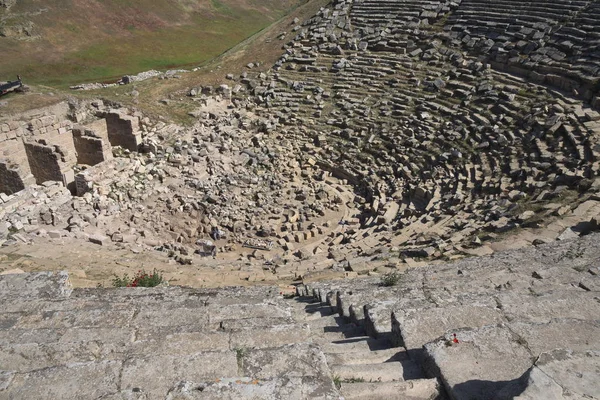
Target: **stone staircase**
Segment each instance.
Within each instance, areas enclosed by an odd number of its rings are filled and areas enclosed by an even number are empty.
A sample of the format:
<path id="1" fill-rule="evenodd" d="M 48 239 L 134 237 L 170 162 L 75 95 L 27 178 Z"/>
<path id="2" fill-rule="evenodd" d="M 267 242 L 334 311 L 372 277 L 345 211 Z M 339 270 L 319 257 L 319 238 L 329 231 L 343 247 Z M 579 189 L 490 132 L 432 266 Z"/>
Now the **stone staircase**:
<path id="1" fill-rule="evenodd" d="M 0 316 L 0 399 L 239 399 L 243 398 L 320 399 L 435 399 L 440 395 L 437 379 L 424 379 L 420 369 L 402 348 L 394 347 L 388 337 L 370 338 L 361 324 L 350 322 L 333 308 L 305 297 L 286 301 L 276 287 L 234 288 L 211 290 L 175 287 L 94 289 L 71 289 L 67 273 L 32 273 L 0 276 L 0 300 L 3 306 Z"/>
<path id="2" fill-rule="evenodd" d="M 311 342 L 318 345 L 324 353 L 335 383 L 345 400 L 394 399 L 437 399 L 440 395 L 437 379 L 425 379 L 419 366 L 410 359 L 404 348 L 394 346 L 388 337 L 372 338 L 366 334 L 364 326 L 358 323 L 350 322 L 346 317 L 339 315 L 336 309 L 309 296 L 296 298 L 295 313 L 297 321 L 304 321 L 309 327 Z"/>
<path id="3" fill-rule="evenodd" d="M 574 396 L 582 398 L 598 398 L 597 369 L 600 365 L 600 326 L 599 322 L 600 310 L 597 233 L 578 240 L 558 242 L 524 250 L 503 252 L 491 257 L 470 258 L 453 263 L 410 269 L 400 275 L 394 286 L 384 287 L 380 277 L 366 277 L 350 280 L 311 282 L 297 288 L 300 295 L 312 297 L 340 315 L 353 326 L 363 326 L 371 338 L 363 338 L 371 350 L 382 350 L 395 346 L 406 382 L 423 382 L 421 371 L 428 377 L 436 377 L 444 386 L 444 391 L 451 399 L 534 399 L 551 398 L 564 399 Z M 352 378 L 354 371 L 340 359 L 327 357 L 333 374 Z M 416 371 L 414 376 L 407 377 L 407 371 Z M 342 384 L 342 394 L 349 397 Z M 365 355 L 365 364 L 372 361 Z M 385 370 L 377 369 L 383 376 Z"/>

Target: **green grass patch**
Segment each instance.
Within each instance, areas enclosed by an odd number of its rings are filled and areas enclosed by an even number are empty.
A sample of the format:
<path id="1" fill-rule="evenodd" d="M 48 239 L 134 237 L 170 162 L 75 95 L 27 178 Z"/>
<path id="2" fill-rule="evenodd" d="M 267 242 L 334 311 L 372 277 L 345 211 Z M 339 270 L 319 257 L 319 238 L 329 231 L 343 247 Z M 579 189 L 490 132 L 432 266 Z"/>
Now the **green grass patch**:
<path id="1" fill-rule="evenodd" d="M 118 22 L 102 20 L 111 16 L 100 16 L 88 26 L 80 19 L 73 20 L 65 9 L 64 23 L 59 23 L 49 17 L 49 13 L 40 15 L 35 21 L 36 27 L 41 33 L 42 39 L 26 42 L 9 39 L 0 39 L 0 52 L 3 56 L 3 61 L 0 65 L 0 80 L 9 79 L 19 73 L 26 83 L 63 88 L 80 83 L 114 81 L 123 76 L 153 69 L 160 70 L 195 67 L 213 59 L 269 25 L 287 13 L 286 7 L 295 6 L 299 1 L 284 2 L 265 12 L 264 8 L 273 4 L 267 1 L 263 7 L 252 7 L 226 0 L 211 0 L 204 11 L 197 10 L 188 12 L 168 10 L 158 4 L 151 4 L 153 13 L 147 18 L 143 15 L 136 16 L 134 11 L 141 6 L 130 1 L 111 0 L 119 13 L 113 17 Z M 54 13 L 59 12 L 59 6 L 55 5 Z"/>

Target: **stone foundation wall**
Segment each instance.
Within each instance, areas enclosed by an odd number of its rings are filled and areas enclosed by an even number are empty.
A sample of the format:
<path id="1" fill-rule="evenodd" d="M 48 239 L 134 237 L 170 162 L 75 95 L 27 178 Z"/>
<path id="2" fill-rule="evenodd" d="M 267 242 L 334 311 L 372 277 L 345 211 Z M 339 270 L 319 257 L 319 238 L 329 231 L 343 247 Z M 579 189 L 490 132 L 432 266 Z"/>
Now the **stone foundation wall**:
<path id="1" fill-rule="evenodd" d="M 21 177 L 18 170 L 9 164 L 5 162 L 0 161 L 0 192 L 5 193 L 9 195 L 25 189 L 25 183 Z"/>
<path id="2" fill-rule="evenodd" d="M 71 123 L 67 118 L 69 108 L 67 103 L 60 103 L 53 106 L 28 112 L 12 119 L 3 118 L 0 122 L 0 185 L 0 192 L 10 194 L 15 193 L 30 185 L 43 181 L 50 174 L 44 170 L 43 164 L 35 162 L 41 166 L 34 172 L 40 176 L 33 176 L 28 153 L 24 143 L 35 139 L 58 145 L 61 153 L 56 158 L 64 159 L 63 163 L 76 163 L 75 152 L 71 130 Z M 34 150 L 31 154 L 38 154 Z M 63 182 L 62 176 L 59 181 Z"/>
<path id="3" fill-rule="evenodd" d="M 16 136 L 12 139 L 0 142 L 0 192 L 8 194 L 16 193 L 21 190 L 26 186 L 35 183 L 35 179 L 32 176 L 23 142 L 21 138 Z"/>
<path id="4" fill-rule="evenodd" d="M 140 122 L 138 117 L 136 117 L 125 115 L 117 111 L 111 111 L 103 115 L 106 120 L 108 135 L 110 142 L 112 146 L 120 146 L 131 151 L 137 151 L 141 141 Z"/>
<path id="5" fill-rule="evenodd" d="M 78 164 L 83 164 L 91 166 L 112 159 L 112 151 L 108 136 L 106 120 L 99 120 L 82 127 L 77 127 L 73 128 L 73 139 L 77 155 L 77 160 Z"/>
<path id="6" fill-rule="evenodd" d="M 47 181 L 56 181 L 63 182 L 67 187 L 74 182 L 74 174 L 72 168 L 73 166 L 72 159 L 67 157 L 58 145 L 49 145 L 43 140 L 38 141 L 25 142 L 25 147 L 31 170 L 37 184 L 41 184 Z"/>
<path id="7" fill-rule="evenodd" d="M 120 110 L 111 110 L 107 112 L 91 111 L 84 107 L 79 114 L 74 114 L 67 103 L 61 103 L 53 106 L 31 111 L 15 117 L 0 117 L 0 193 L 13 194 L 30 185 L 51 180 L 61 182 L 74 191 L 74 167 L 78 164 L 92 166 L 112 159 L 112 146 L 119 146 L 135 152 L 141 143 L 140 118 L 136 116 L 131 116 Z M 76 115 L 86 115 L 85 119 L 100 118 L 86 124 L 74 125 L 71 119 L 81 121 Z M 96 104 L 96 108 L 102 107 Z"/>

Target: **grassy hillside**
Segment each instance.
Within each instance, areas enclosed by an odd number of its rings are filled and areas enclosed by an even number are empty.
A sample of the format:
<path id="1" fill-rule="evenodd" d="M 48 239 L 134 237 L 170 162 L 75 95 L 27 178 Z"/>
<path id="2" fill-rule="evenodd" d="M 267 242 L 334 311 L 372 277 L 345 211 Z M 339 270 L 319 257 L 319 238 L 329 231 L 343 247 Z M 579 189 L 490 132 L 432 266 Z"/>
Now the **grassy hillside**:
<path id="1" fill-rule="evenodd" d="M 79 82 L 114 80 L 120 76 L 151 69 L 161 69 L 198 65 L 215 57 L 280 18 L 305 0 L 55 0 L 51 2 L 39 0 L 18 0 L 10 9 L 0 8 L 0 80 L 11 79 L 18 73 L 29 83 L 57 86 L 65 86 Z"/>

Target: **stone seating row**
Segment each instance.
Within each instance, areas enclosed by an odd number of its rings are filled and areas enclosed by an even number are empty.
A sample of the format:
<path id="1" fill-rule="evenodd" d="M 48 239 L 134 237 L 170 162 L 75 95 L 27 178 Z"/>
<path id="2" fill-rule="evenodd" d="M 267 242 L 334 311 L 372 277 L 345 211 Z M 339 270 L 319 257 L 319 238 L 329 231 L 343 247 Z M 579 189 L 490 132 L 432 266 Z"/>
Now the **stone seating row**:
<path id="1" fill-rule="evenodd" d="M 71 289 L 66 273 L 32 273 L 0 276 L 0 296 L 4 305 L 0 315 L 0 398 L 72 399 L 89 398 L 120 398 L 126 394 L 156 398 L 166 398 L 169 391 L 176 392 L 181 381 L 189 381 L 214 383 L 224 379 L 248 381 L 258 391 L 282 391 L 295 376 L 304 376 L 305 386 L 296 389 L 305 396 L 315 391 L 315 398 L 329 398 L 336 393 L 328 368 L 319 349 L 309 343 L 310 328 L 305 324 L 297 322 L 276 287 L 234 288 L 227 290 L 179 288 L 175 287 L 96 289 Z"/>

